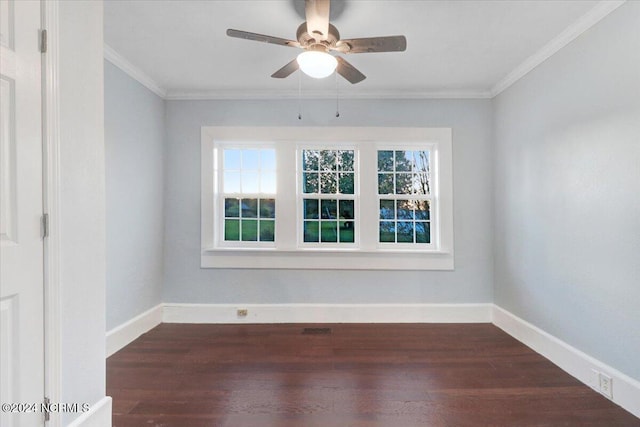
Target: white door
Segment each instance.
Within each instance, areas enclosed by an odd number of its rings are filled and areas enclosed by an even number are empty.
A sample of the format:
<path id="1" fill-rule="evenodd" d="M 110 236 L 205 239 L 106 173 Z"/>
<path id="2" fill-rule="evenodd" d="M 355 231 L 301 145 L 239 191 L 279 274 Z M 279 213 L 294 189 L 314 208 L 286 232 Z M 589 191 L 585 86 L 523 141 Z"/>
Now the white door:
<path id="1" fill-rule="evenodd" d="M 43 289 L 43 243 L 41 221 L 43 210 L 41 67 L 40 41 L 41 3 L 37 0 L 0 0 L 0 274 L 0 402 L 5 404 L 0 412 L 0 426 L 28 427 L 44 425 L 44 418 L 39 407 L 32 413 L 12 413 L 13 410 L 27 409 L 10 404 L 40 404 L 44 398 Z"/>

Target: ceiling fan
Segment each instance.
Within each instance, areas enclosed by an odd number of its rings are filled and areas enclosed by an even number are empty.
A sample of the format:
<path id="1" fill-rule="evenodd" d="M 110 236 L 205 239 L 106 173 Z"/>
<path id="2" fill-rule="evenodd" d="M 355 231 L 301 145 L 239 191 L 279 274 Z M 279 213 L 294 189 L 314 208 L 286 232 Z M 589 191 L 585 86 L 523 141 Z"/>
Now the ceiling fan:
<path id="1" fill-rule="evenodd" d="M 334 56 L 328 52 L 333 52 L 346 54 L 353 53 L 391 52 L 406 50 L 406 36 L 393 36 L 347 39 L 340 39 L 340 35 L 336 27 L 329 23 L 330 9 L 330 0 L 305 0 L 305 7 L 306 21 L 299 25 L 296 34 L 297 41 L 232 29 L 227 30 L 227 35 L 232 37 L 303 49 L 306 51 L 270 76 L 274 78 L 283 78 L 287 77 L 299 69 L 312 77 L 319 78 L 327 77 L 335 71 L 351 83 L 355 84 L 365 79 L 365 75 L 340 56 Z"/>

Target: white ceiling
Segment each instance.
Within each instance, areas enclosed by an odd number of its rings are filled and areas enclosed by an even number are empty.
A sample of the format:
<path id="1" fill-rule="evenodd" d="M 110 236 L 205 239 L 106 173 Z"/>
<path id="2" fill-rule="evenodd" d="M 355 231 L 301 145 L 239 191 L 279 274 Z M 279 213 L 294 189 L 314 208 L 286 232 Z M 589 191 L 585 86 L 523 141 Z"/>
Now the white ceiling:
<path id="1" fill-rule="evenodd" d="M 482 1 L 346 0 L 335 10 L 342 9 L 332 21 L 344 38 L 353 38 L 404 34 L 407 38 L 407 52 L 346 55 L 346 59 L 366 75 L 368 79 L 356 85 L 340 80 L 340 89 L 345 95 L 364 96 L 368 94 L 405 97 L 433 94 L 468 96 L 489 96 L 550 55 L 602 17 L 610 6 L 594 0 Z M 283 80 L 270 78 L 271 74 L 296 56 L 300 50 L 227 37 L 225 31 L 230 28 L 294 39 L 297 26 L 303 21 L 292 0 L 173 1 L 163 0 L 106 0 L 105 5 L 105 42 L 110 56 L 123 64 L 169 98 L 192 97 L 248 97 L 298 93 L 298 73 Z M 335 87 L 335 79 L 314 80 L 304 76 L 302 80 L 303 92 L 312 93 Z"/>

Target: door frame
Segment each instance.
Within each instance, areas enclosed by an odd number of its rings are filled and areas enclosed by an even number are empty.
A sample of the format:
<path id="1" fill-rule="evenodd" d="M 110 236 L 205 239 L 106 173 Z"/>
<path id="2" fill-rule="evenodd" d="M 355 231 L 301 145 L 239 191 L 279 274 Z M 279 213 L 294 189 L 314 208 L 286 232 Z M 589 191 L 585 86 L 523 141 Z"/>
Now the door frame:
<path id="1" fill-rule="evenodd" d="M 51 403 L 61 402 L 61 359 L 60 294 L 60 226 L 59 218 L 60 168 L 59 159 L 60 139 L 59 128 L 60 124 L 59 89 L 59 62 L 58 58 L 59 40 L 59 0 L 41 0 L 41 28 L 47 30 L 47 48 L 42 60 L 42 85 L 43 169 L 43 206 L 44 214 L 48 215 L 48 235 L 44 240 L 44 382 L 45 397 L 49 398 Z M 60 413 L 54 412 L 47 423 L 47 427 L 61 427 Z"/>

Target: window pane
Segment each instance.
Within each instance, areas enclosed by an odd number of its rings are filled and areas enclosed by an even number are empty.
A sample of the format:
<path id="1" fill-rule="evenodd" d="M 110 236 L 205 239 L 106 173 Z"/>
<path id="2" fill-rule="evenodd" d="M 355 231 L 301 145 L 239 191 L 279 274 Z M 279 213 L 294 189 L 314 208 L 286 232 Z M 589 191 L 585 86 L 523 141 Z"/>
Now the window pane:
<path id="1" fill-rule="evenodd" d="M 320 150 L 319 166 L 321 171 L 333 171 L 337 170 L 337 166 L 336 151 L 330 150 Z"/>
<path id="2" fill-rule="evenodd" d="M 321 221 L 321 242 L 337 242 L 337 221 Z"/>
<path id="3" fill-rule="evenodd" d="M 338 224 L 340 235 L 340 242 L 348 243 L 352 243 L 355 241 L 354 236 L 354 225 L 353 218 L 355 218 L 355 202 L 352 200 L 340 200 L 339 203 L 340 208 L 339 210 L 341 222 L 340 220 Z"/>
<path id="4" fill-rule="evenodd" d="M 319 219 L 319 200 L 315 199 L 304 199 L 303 204 L 303 208 L 304 210 L 303 215 L 304 219 Z"/>
<path id="5" fill-rule="evenodd" d="M 225 201 L 225 217 L 239 217 L 239 199 L 231 198 L 226 198 Z"/>
<path id="6" fill-rule="evenodd" d="M 397 243 L 413 243 L 414 235 L 414 227 L 413 222 L 405 221 L 398 221 L 397 226 Z"/>
<path id="7" fill-rule="evenodd" d="M 353 219 L 355 210 L 354 209 L 354 201 L 352 200 L 340 200 L 339 203 L 339 217 L 342 219 Z"/>
<path id="8" fill-rule="evenodd" d="M 339 221 L 339 238 L 340 242 L 347 243 L 354 243 L 354 228 L 353 221 Z"/>
<path id="9" fill-rule="evenodd" d="M 224 193 L 240 193 L 241 191 L 240 179 L 241 175 L 239 172 L 225 172 L 224 177 Z"/>
<path id="10" fill-rule="evenodd" d="M 427 222 L 422 222 L 420 221 L 415 223 L 416 243 L 430 243 L 430 224 Z"/>
<path id="11" fill-rule="evenodd" d="M 275 200 L 273 199 L 260 199 L 260 217 L 263 218 L 275 218 Z"/>
<path id="12" fill-rule="evenodd" d="M 262 172 L 261 185 L 261 192 L 268 194 L 276 194 L 276 174 L 271 172 Z"/>
<path id="13" fill-rule="evenodd" d="M 397 173 L 396 176 L 396 189 L 395 194 L 412 194 L 412 178 L 411 174 L 407 173 Z"/>
<path id="14" fill-rule="evenodd" d="M 395 222 L 389 221 L 381 221 L 380 225 L 379 242 L 395 242 Z"/>
<path id="15" fill-rule="evenodd" d="M 425 195 L 430 193 L 430 185 L 428 175 L 424 173 L 418 174 L 413 174 L 413 186 L 415 194 L 423 194 Z"/>
<path id="16" fill-rule="evenodd" d="M 259 174 L 256 172 L 244 172 L 243 170 L 242 177 L 242 193 L 259 193 Z"/>
<path id="17" fill-rule="evenodd" d="M 415 215 L 416 219 L 421 220 L 426 220 L 430 219 L 430 210 L 429 201 L 423 201 L 425 200 L 421 201 L 417 201 L 415 202 L 416 206 L 416 210 Z"/>
<path id="18" fill-rule="evenodd" d="M 341 194 L 354 194 L 354 173 L 339 173 L 339 190 Z"/>
<path id="19" fill-rule="evenodd" d="M 260 159 L 261 155 L 260 150 L 242 150 L 242 170 L 258 170 L 260 167 Z"/>
<path id="20" fill-rule="evenodd" d="M 319 155 L 320 157 L 319 151 L 315 150 L 303 150 L 303 158 L 302 169 L 308 171 L 317 171 L 319 167 Z"/>
<path id="21" fill-rule="evenodd" d="M 335 173 L 320 173 L 320 181 L 321 193 L 326 194 L 333 194 L 337 193 L 337 178 Z"/>
<path id="22" fill-rule="evenodd" d="M 242 209 L 242 218 L 257 218 L 258 209 L 257 208 L 257 199 L 242 199 L 241 203 Z"/>
<path id="23" fill-rule="evenodd" d="M 321 200 L 321 219 L 337 219 L 337 200 Z"/>
<path id="24" fill-rule="evenodd" d="M 303 175 L 303 193 L 319 193 L 318 177 L 318 173 L 304 172 Z"/>
<path id="25" fill-rule="evenodd" d="M 378 194 L 394 194 L 394 179 L 393 181 L 394 174 L 390 174 L 378 174 Z"/>
<path id="26" fill-rule="evenodd" d="M 241 150 L 233 149 L 224 149 L 223 152 L 223 162 L 225 170 L 240 170 L 241 166 L 240 157 L 241 159 Z"/>
<path id="27" fill-rule="evenodd" d="M 275 221 L 271 220 L 260 220 L 259 224 L 260 226 L 260 241 L 264 241 L 273 242 L 275 239 Z"/>
<path id="28" fill-rule="evenodd" d="M 380 200 L 380 219 L 394 219 L 395 217 L 395 211 L 394 200 Z"/>
<path id="29" fill-rule="evenodd" d="M 406 200 L 397 200 L 396 211 L 396 217 L 399 219 L 413 219 L 413 212 L 414 206 L 412 201 Z"/>
<path id="30" fill-rule="evenodd" d="M 242 219 L 242 225 L 241 229 L 242 233 L 242 241 L 257 241 L 257 237 L 258 233 L 257 234 L 258 220 L 246 220 Z"/>
<path id="31" fill-rule="evenodd" d="M 338 151 L 339 161 L 339 166 L 340 170 L 345 171 L 354 171 L 354 152 L 355 151 L 351 150 Z"/>
<path id="32" fill-rule="evenodd" d="M 225 228 L 224 232 L 226 241 L 236 241 L 240 240 L 239 235 L 240 221 L 235 219 L 234 220 L 227 219 L 225 222 Z"/>
<path id="33" fill-rule="evenodd" d="M 276 171 L 276 159 L 275 150 L 270 149 L 268 150 L 261 150 L 261 168 L 263 171 L 267 170 Z"/>
<path id="34" fill-rule="evenodd" d="M 339 221 L 339 232 L 340 242 L 354 243 L 354 222 L 353 220 L 355 216 L 354 213 L 354 200 L 339 200 L 339 217 L 342 221 Z"/>
<path id="35" fill-rule="evenodd" d="M 429 151 L 414 151 L 415 166 L 414 171 L 417 172 L 429 172 Z"/>
<path id="36" fill-rule="evenodd" d="M 378 171 L 393 172 L 394 161 L 393 160 L 393 151 L 378 151 Z"/>
<path id="37" fill-rule="evenodd" d="M 411 167 L 412 165 L 412 156 L 413 158 L 412 152 L 402 151 L 395 151 L 395 170 L 398 172 L 409 172 L 413 169 Z"/>
<path id="38" fill-rule="evenodd" d="M 304 221 L 304 242 L 319 242 L 319 232 L 318 221 Z"/>

